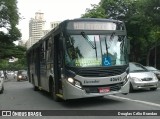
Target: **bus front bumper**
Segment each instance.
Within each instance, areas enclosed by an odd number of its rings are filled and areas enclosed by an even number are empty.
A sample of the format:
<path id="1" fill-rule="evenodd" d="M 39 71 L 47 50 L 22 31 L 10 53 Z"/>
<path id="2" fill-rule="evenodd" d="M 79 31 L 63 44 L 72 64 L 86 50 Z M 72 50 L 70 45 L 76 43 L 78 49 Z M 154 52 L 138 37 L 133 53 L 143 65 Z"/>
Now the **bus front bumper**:
<path id="1" fill-rule="evenodd" d="M 65 81 L 63 85 L 63 98 L 64 100 L 71 99 L 85 98 L 94 97 L 104 96 L 106 95 L 119 94 L 117 93 L 128 94 L 129 92 L 129 81 L 127 81 L 125 85 L 121 86 L 119 90 L 113 91 L 112 90 L 105 93 L 106 92 L 98 93 L 100 92 L 96 92 L 92 93 L 94 92 L 88 93 L 83 87 L 82 89 L 75 86 L 66 81 Z M 100 85 L 99 87 L 101 87 Z"/>

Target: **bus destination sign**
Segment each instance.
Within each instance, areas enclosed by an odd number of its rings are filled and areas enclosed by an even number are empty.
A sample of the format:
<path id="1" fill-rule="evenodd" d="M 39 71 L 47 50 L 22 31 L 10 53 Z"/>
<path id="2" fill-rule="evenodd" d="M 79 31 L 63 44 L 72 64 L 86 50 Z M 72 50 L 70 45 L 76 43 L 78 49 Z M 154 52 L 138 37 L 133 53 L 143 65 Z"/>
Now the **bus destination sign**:
<path id="1" fill-rule="evenodd" d="M 68 29 L 81 30 L 116 30 L 116 24 L 112 22 L 70 22 L 72 23 L 68 24 Z"/>

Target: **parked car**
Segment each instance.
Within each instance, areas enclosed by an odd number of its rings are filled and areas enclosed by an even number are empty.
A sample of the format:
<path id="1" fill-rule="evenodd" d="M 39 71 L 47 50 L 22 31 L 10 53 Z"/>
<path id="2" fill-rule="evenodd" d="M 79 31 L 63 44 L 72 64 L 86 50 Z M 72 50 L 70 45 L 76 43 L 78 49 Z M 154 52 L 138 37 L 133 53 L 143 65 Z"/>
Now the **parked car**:
<path id="1" fill-rule="evenodd" d="M 4 73 L 3 70 L 0 70 L 0 77 L 4 77 Z"/>
<path id="2" fill-rule="evenodd" d="M 160 70 L 157 69 L 151 66 L 145 66 L 145 68 L 148 68 L 146 69 L 152 72 L 156 75 L 159 80 L 160 80 Z"/>
<path id="3" fill-rule="evenodd" d="M 17 81 L 24 80 L 28 80 L 27 73 L 27 71 L 25 70 L 19 70 L 17 73 Z"/>
<path id="4" fill-rule="evenodd" d="M 144 66 L 140 64 L 135 62 L 131 62 L 130 64 L 129 62 L 129 75 L 128 75 L 130 82 L 130 92 L 132 92 L 134 90 L 149 88 L 151 90 L 157 90 L 158 86 L 158 80 L 156 76 L 153 72 L 148 71 Z"/>
<path id="5" fill-rule="evenodd" d="M 3 93 L 4 89 L 4 76 L 3 72 L 0 72 L 0 94 Z"/>

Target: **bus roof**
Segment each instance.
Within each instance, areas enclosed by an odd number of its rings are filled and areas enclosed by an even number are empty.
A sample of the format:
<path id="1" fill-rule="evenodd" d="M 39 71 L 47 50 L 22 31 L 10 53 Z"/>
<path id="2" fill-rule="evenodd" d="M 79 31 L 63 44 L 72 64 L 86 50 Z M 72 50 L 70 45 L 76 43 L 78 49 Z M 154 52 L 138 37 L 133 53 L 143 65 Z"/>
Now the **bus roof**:
<path id="1" fill-rule="evenodd" d="M 91 23 L 96 22 L 106 22 L 119 23 L 123 23 L 123 21 L 111 19 L 99 18 L 77 18 L 73 19 L 69 20 L 70 19 L 62 21 L 58 26 L 53 29 L 39 40 L 39 41 L 32 45 L 27 51 L 27 52 L 36 47 L 36 46 L 40 46 L 38 45 L 40 44 L 48 37 L 52 34 L 52 32 L 56 31 L 57 29 L 66 27 L 67 24 L 71 22 L 93 22 Z"/>

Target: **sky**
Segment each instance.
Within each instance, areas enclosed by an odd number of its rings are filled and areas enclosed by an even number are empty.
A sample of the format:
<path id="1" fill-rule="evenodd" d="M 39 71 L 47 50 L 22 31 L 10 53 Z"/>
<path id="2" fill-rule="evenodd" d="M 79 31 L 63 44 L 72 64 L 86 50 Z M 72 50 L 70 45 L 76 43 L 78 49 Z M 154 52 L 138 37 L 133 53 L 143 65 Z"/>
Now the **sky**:
<path id="1" fill-rule="evenodd" d="M 27 41 L 29 37 L 29 21 L 30 19 L 35 17 L 35 13 L 39 11 L 43 13 L 44 13 L 44 18 L 47 23 L 49 23 L 52 21 L 62 21 L 68 19 L 72 19 L 81 17 L 82 14 L 84 14 L 87 8 L 91 8 L 91 4 L 97 4 L 101 1 L 99 0 L 17 0 L 18 4 L 17 2 L 18 12 L 20 13 L 20 17 L 22 18 L 19 22 L 18 28 L 19 28 L 22 34 L 22 40 Z"/>

